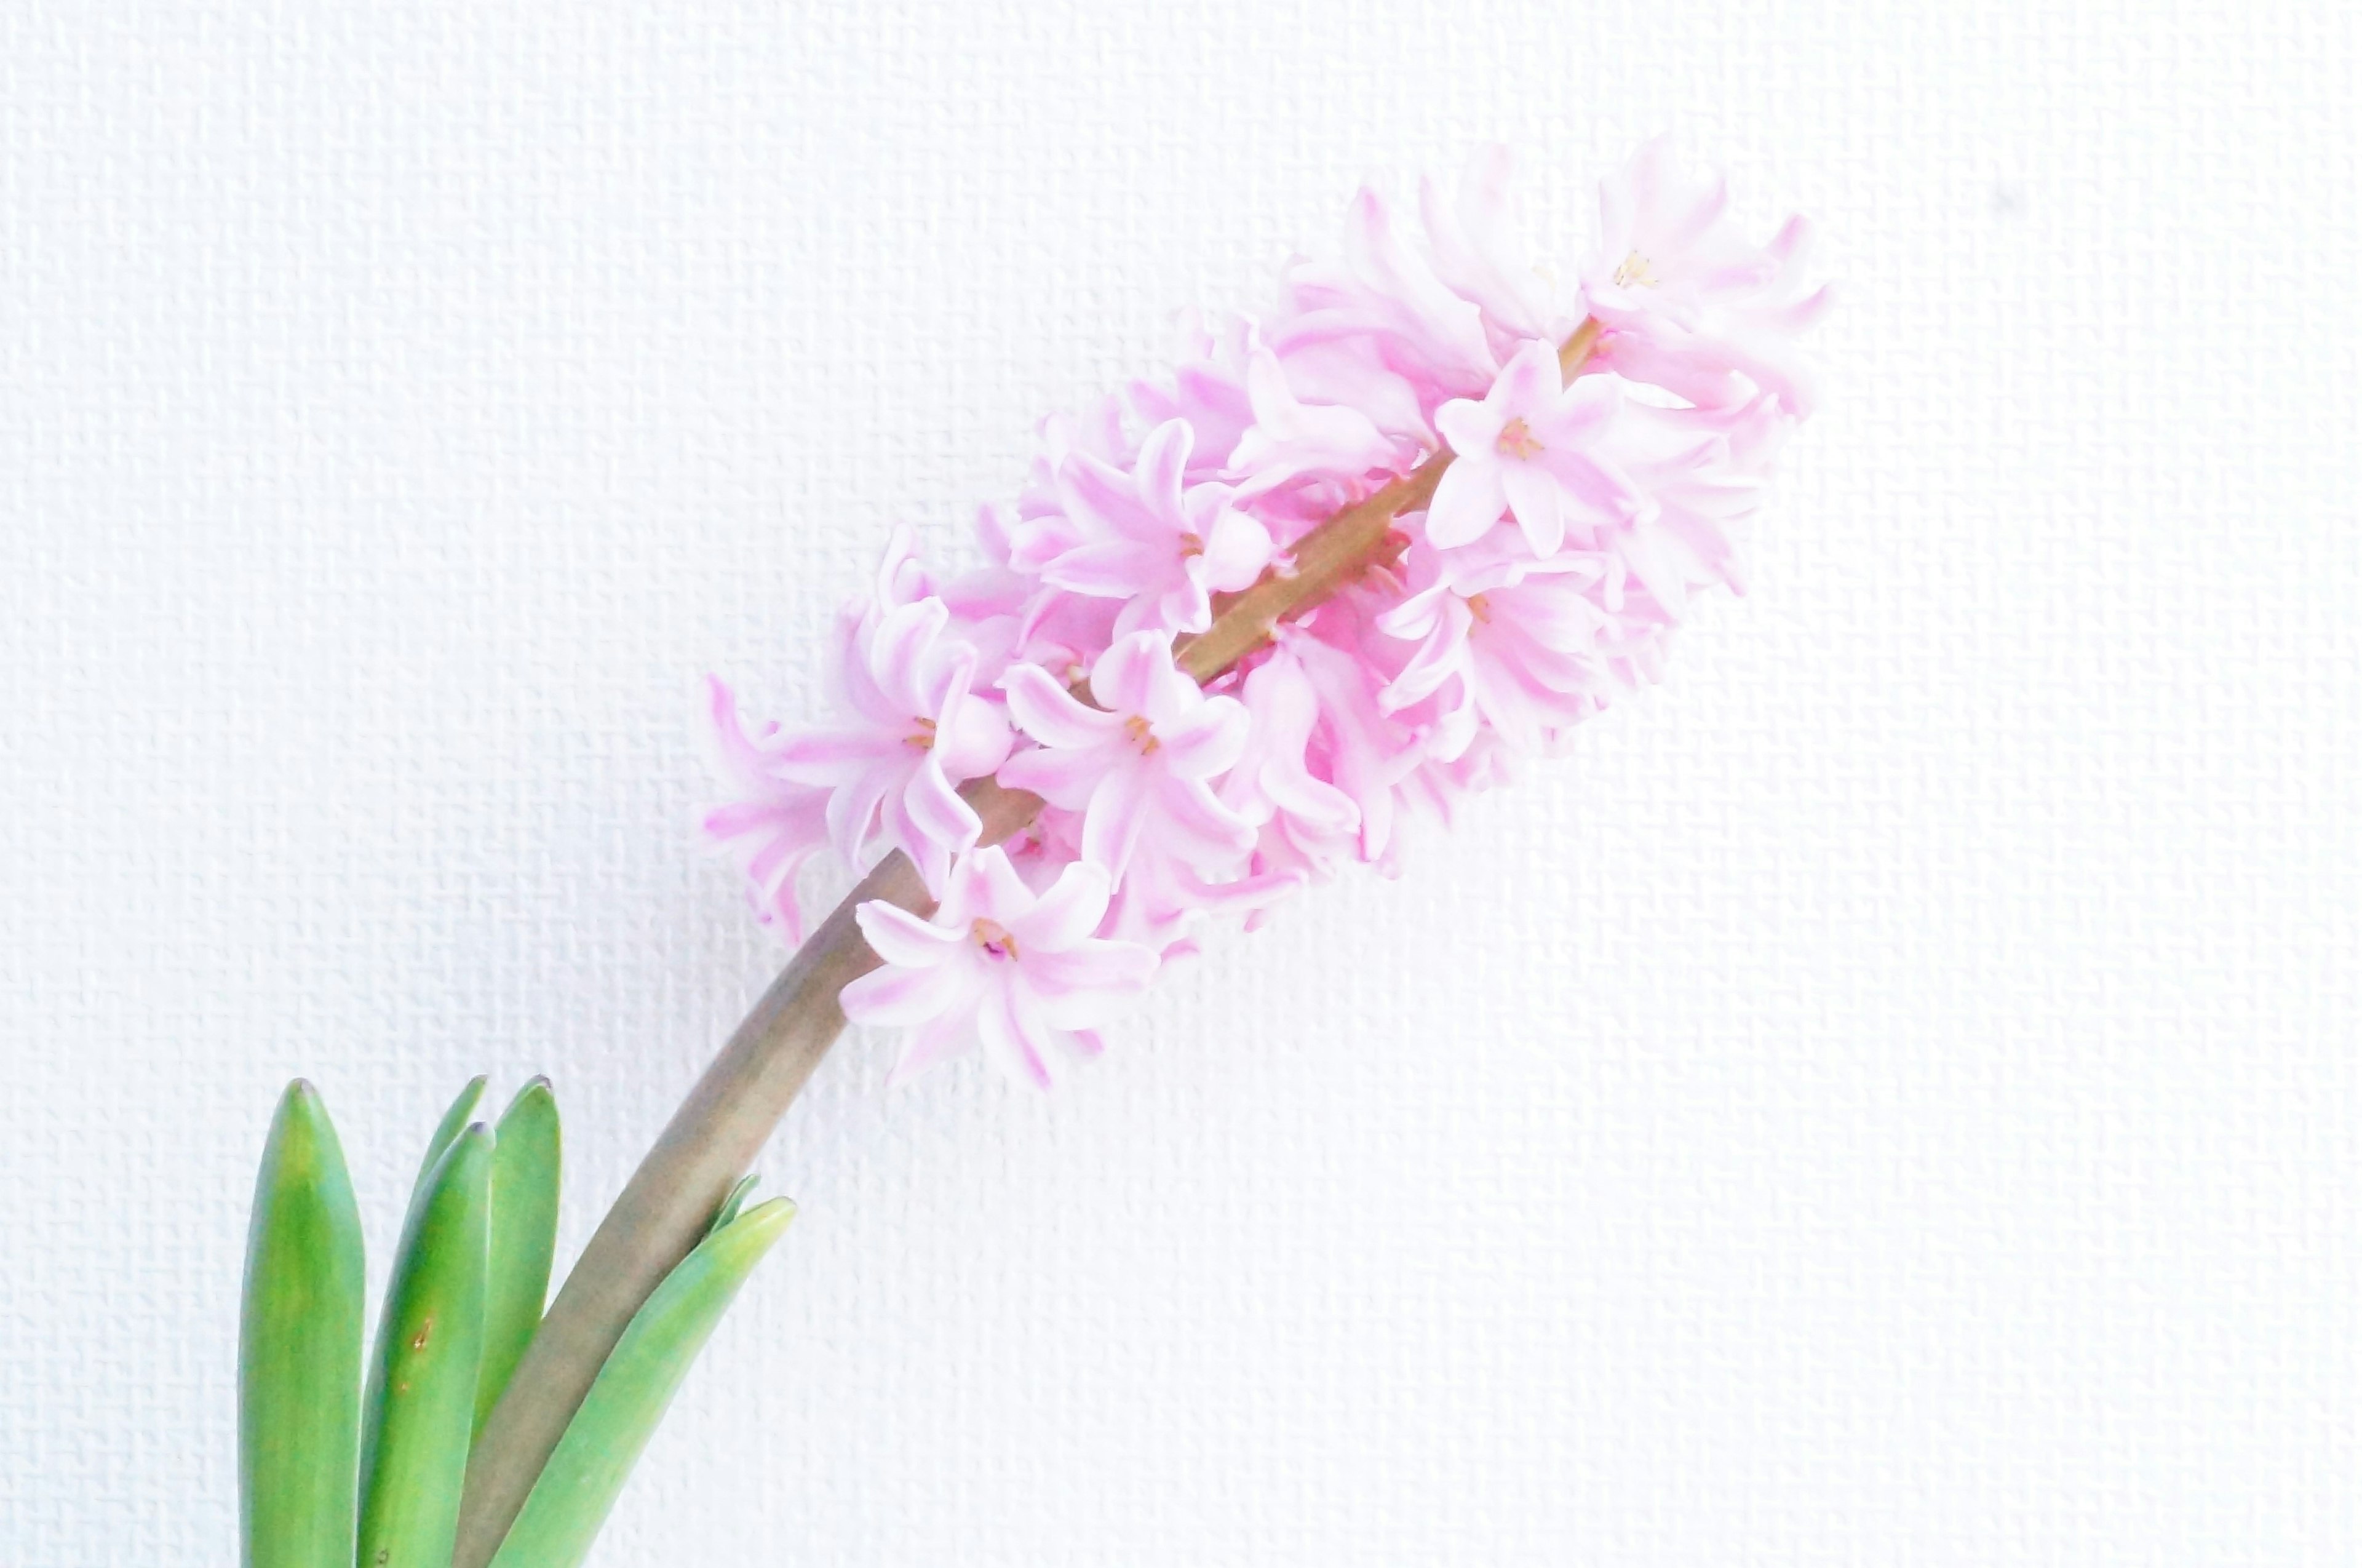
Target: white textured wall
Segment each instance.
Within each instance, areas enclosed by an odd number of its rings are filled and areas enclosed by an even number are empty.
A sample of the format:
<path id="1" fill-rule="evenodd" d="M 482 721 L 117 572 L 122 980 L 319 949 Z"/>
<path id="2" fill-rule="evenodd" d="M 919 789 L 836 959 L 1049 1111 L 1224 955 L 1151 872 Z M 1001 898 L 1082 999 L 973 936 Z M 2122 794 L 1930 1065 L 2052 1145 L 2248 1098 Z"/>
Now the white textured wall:
<path id="1" fill-rule="evenodd" d="M 1286 0 L 326 6 L 20 0 L 0 13 L 0 1559 L 13 1564 L 225 1562 L 234 1557 L 232 1334 L 249 1169 L 280 1082 L 315 1076 L 344 1125 L 381 1264 L 418 1139 L 467 1073 L 551 1074 L 570 1120 L 568 1250 L 775 961 L 723 867 L 693 853 L 695 678 L 720 668 L 776 711 L 805 702 L 818 633 L 896 516 L 949 540 L 975 502 L 1014 488 L 1034 416 L 1153 364 L 1174 306 L 1253 302 L 1286 248 L 1326 240 L 1352 182 L 1509 138 L 1579 213 L 1595 172 L 1661 126 L 1728 162 L 1754 215 L 1816 214 L 1846 297 L 1821 338 L 1829 393 L 1758 551 L 1758 592 L 1714 612 L 1661 692 L 1596 725 L 1573 761 L 1486 801 L 1396 884 L 1353 880 L 1168 980 L 1107 1063 L 1046 1100 L 969 1067 L 888 1096 L 879 1041 L 844 1049 L 763 1163 L 805 1214 L 725 1326 L 627 1495 L 597 1561 L 623 1564 L 2349 1564 L 2362 1556 L 2357 1230 L 2362 858 L 2356 23 L 2333 5 L 2092 3 L 1696 9 L 1660 3 L 1308 6 Z"/>

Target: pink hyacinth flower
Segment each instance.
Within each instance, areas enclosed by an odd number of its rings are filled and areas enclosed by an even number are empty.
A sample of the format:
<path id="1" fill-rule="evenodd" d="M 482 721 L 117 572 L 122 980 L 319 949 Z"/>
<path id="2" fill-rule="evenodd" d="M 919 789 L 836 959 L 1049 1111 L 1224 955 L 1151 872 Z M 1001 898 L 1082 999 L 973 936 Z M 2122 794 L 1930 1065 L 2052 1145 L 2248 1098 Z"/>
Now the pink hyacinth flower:
<path id="1" fill-rule="evenodd" d="M 1382 705 L 1390 712 L 1435 698 L 1432 756 L 1446 763 L 1462 756 L 1484 729 L 1520 749 L 1540 750 L 1551 735 L 1600 706 L 1605 668 L 1595 647 L 1610 619 L 1589 595 L 1607 573 L 1600 556 L 1570 554 L 1533 560 L 1498 534 L 1485 548 L 1435 558 L 1433 578 L 1376 620 L 1381 631 L 1416 644 L 1417 651 L 1381 695 Z"/>
<path id="2" fill-rule="evenodd" d="M 892 1077 L 898 1082 L 979 1044 L 996 1063 L 1038 1087 L 1049 1087 L 1052 1059 L 1062 1054 L 1096 1057 L 1104 1048 L 1097 1031 L 1121 999 L 1142 988 L 1157 967 L 1157 956 L 1144 946 L 1095 937 L 1109 897 L 1109 878 L 1101 867 L 1084 862 L 1071 863 L 1045 890 L 1035 894 L 997 846 L 966 855 L 953 870 L 932 921 L 875 900 L 860 905 L 855 915 L 866 940 L 888 966 L 845 985 L 840 997 L 844 1011 L 855 1022 L 909 1028 L 910 1043 Z"/>
<path id="3" fill-rule="evenodd" d="M 1620 396 L 1608 377 L 1585 377 L 1565 383 L 1555 346 L 1537 340 L 1518 351 L 1481 401 L 1461 400 L 1444 403 L 1436 414 L 1436 426 L 1455 455 L 1430 503 L 1426 528 L 1427 540 L 1441 549 L 1469 545 L 1489 531 L 1506 510 L 1513 513 L 1534 555 L 1544 558 L 1561 549 L 1571 524 L 1614 524 L 1644 506 L 1644 497 L 1600 448 L 1619 414 Z"/>
<path id="4" fill-rule="evenodd" d="M 1159 853 L 1214 870 L 1252 845 L 1253 827 L 1220 802 L 1209 783 L 1234 765 L 1245 745 L 1249 717 L 1237 700 L 1208 694 L 1175 665 L 1170 639 L 1160 632 L 1141 632 L 1119 640 L 1094 663 L 1088 684 L 1098 708 L 1078 701 L 1046 671 L 1033 666 L 1015 666 L 1002 680 L 1012 718 L 1041 747 L 1014 754 L 999 772 L 1002 782 L 1082 813 L 1081 853 L 1119 878 L 1130 865 L 1145 832 L 1156 832 Z"/>
<path id="5" fill-rule="evenodd" d="M 1803 414 L 1811 405 L 1809 382 L 1789 343 L 1824 310 L 1828 292 L 1807 286 L 1805 267 L 1808 229 L 1802 217 L 1792 218 L 1761 246 L 1747 238 L 1727 214 L 1727 192 L 1719 172 L 1683 169 L 1668 138 L 1660 137 L 1639 149 L 1618 176 L 1601 182 L 1601 238 L 1580 270 L 1591 314 L 1613 329 L 1602 345 L 1602 360 L 1618 371 L 1668 388 L 1700 406 L 1714 406 L 1750 395 L 1743 381 L 1778 393 L 1791 414 Z"/>
<path id="6" fill-rule="evenodd" d="M 1396 443 L 1381 434 L 1369 417 L 1352 407 L 1302 403 L 1290 387 L 1281 359 L 1267 348 L 1257 343 L 1249 352 L 1245 385 L 1254 420 L 1236 444 L 1231 463 L 1242 500 L 1282 487 L 1310 472 L 1358 477 L 1373 469 L 1391 468 L 1398 458 Z"/>
<path id="7" fill-rule="evenodd" d="M 834 668 L 840 724 L 784 736 L 776 754 L 777 770 L 787 778 L 828 789 L 827 821 L 831 837 L 848 864 L 864 865 L 890 847 L 901 849 L 918 867 L 931 889 L 939 887 L 954 856 L 974 845 L 981 832 L 980 819 L 956 791 L 959 782 L 992 774 L 1007 755 L 1013 737 L 997 708 L 970 690 L 977 656 L 972 645 L 947 634 L 951 614 L 941 600 L 929 598 L 876 613 L 848 614 L 842 629 L 842 657 Z"/>
<path id="8" fill-rule="evenodd" d="M 1479 304 L 1488 326 L 1506 339 L 1562 341 L 1575 330 L 1584 314 L 1573 286 L 1552 282 L 1531 260 L 1533 255 L 1514 224 L 1508 193 L 1514 160 L 1507 148 L 1496 144 L 1473 149 L 1451 200 L 1432 177 L 1420 180 L 1420 208 L 1438 276 L 1455 293 Z"/>
<path id="9" fill-rule="evenodd" d="M 1033 521 L 1019 538 L 1015 558 L 1020 565 L 1037 565 L 1043 583 L 1071 593 L 1121 601 L 1117 635 L 1145 627 L 1172 633 L 1203 630 L 1211 621 L 1210 593 L 1243 588 L 1253 581 L 1271 558 L 1272 542 L 1261 525 L 1233 505 L 1231 487 L 1217 483 L 1187 484 L 1186 474 L 1195 436 L 1188 422 L 1175 417 L 1149 434 L 1129 472 L 1082 449 L 1069 453 L 1055 474 L 1062 515 Z"/>
<path id="10" fill-rule="evenodd" d="M 805 932 L 795 885 L 800 868 L 829 843 L 826 817 L 829 790 L 784 778 L 778 769 L 776 754 L 745 732 L 731 688 L 709 677 L 710 739 L 716 767 L 732 790 L 733 799 L 707 814 L 701 826 L 712 844 L 732 853 L 746 873 L 749 897 L 759 921 L 791 946 L 801 944 Z"/>

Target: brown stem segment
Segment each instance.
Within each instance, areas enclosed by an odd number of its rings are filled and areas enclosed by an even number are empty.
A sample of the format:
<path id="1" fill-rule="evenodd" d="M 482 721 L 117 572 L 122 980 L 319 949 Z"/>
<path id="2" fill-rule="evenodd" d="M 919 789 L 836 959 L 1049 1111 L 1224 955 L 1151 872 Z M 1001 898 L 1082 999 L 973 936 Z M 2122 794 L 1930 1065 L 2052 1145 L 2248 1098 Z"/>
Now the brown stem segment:
<path id="1" fill-rule="evenodd" d="M 453 1568 L 486 1568 L 602 1366 L 641 1305 L 696 1243 L 732 1186 L 749 1166 L 846 1022 L 837 999 L 844 986 L 879 965 L 855 922 L 857 906 L 873 899 L 923 914 L 933 903 L 912 863 L 896 851 L 862 879 L 798 950 L 701 1077 L 590 1239 L 542 1322 L 469 1456 Z M 1289 571 L 1274 573 L 1223 602 L 1210 628 L 1176 645 L 1176 664 L 1202 684 L 1213 680 L 1269 640 L 1278 624 L 1315 607 L 1385 558 L 1394 518 L 1428 504 L 1452 458 L 1448 448 L 1313 530 L 1294 547 Z M 1022 830 L 1043 808 L 1039 798 L 984 778 L 962 790 L 983 822 L 982 843 L 997 844 Z M 1591 354 L 1601 329 L 1588 319 L 1561 348 L 1562 368 L 1570 379 Z"/>

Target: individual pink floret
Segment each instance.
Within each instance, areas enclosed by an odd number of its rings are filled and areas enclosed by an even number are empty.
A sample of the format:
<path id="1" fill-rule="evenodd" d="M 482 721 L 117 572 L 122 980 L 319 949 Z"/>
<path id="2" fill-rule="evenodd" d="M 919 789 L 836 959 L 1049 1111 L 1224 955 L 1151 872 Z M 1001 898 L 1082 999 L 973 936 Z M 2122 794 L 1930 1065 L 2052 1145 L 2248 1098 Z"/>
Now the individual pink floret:
<path id="1" fill-rule="evenodd" d="M 1162 852 L 1210 870 L 1242 853 L 1253 842 L 1252 826 L 1220 803 L 1209 783 L 1233 766 L 1246 743 L 1247 714 L 1236 699 L 1208 695 L 1175 665 L 1170 639 L 1153 631 L 1121 638 L 1094 664 L 1087 686 L 1096 706 L 1078 701 L 1045 671 L 1029 665 L 1013 668 L 1002 682 L 1013 720 L 1040 746 L 1012 755 L 999 773 L 1002 782 L 1082 814 L 1081 855 L 1120 878 L 1147 831 L 1154 830 Z"/>
<path id="2" fill-rule="evenodd" d="M 1128 471 L 1081 449 L 1069 454 L 1055 473 L 1061 513 L 1028 521 L 1011 553 L 1021 566 L 1032 566 L 1049 588 L 1122 603 L 1113 626 L 1117 635 L 1144 627 L 1171 633 L 1203 630 L 1210 622 L 1210 593 L 1246 587 L 1271 559 L 1272 541 L 1261 524 L 1234 506 L 1230 485 L 1185 482 L 1193 439 L 1191 425 L 1176 417 L 1150 433 Z"/>
<path id="3" fill-rule="evenodd" d="M 898 1081 L 977 1046 L 1023 1078 L 1046 1088 L 1054 1061 L 1062 1055 L 1096 1056 L 1104 1048 L 1097 1031 L 1120 999 L 1143 988 L 1157 966 L 1157 955 L 1143 946 L 1093 936 L 1109 905 L 1109 879 L 1102 868 L 1087 862 L 1071 863 L 1044 891 L 1033 892 L 997 846 L 966 856 L 951 875 L 932 920 L 873 900 L 855 911 L 863 933 L 887 966 L 849 983 L 840 995 L 844 1011 L 855 1022 L 903 1027 L 912 1032 L 894 1075 Z"/>
<path id="4" fill-rule="evenodd" d="M 1437 410 L 1436 427 L 1456 456 L 1429 504 L 1425 532 L 1428 542 L 1443 550 L 1468 545 L 1488 533 L 1506 510 L 1514 515 L 1534 556 L 1546 557 L 1562 548 L 1571 525 L 1619 523 L 1645 505 L 1645 499 L 1616 464 L 1608 447 L 1622 396 L 1611 380 L 1596 377 L 1563 381 L 1556 345 L 1539 340 L 1518 350 L 1482 400 L 1455 400 Z"/>
<path id="5" fill-rule="evenodd" d="M 834 665 L 837 725 L 785 735 L 778 745 L 774 766 L 784 778 L 829 790 L 826 818 L 831 838 L 847 864 L 866 865 L 888 848 L 899 848 L 916 863 L 931 889 L 941 886 L 953 856 L 975 845 L 982 827 L 976 812 L 957 793 L 958 783 L 992 773 L 1007 755 L 1013 737 L 999 709 L 971 690 L 977 656 L 973 646 L 950 632 L 951 614 L 940 599 L 927 598 L 877 613 L 847 614 L 841 629 L 842 658 Z"/>
<path id="6" fill-rule="evenodd" d="M 721 679 L 709 678 L 710 737 L 716 767 L 732 790 L 732 800 L 708 812 L 701 825 L 709 843 L 736 857 L 748 881 L 748 895 L 759 921 L 791 946 L 801 944 L 805 934 L 796 886 L 799 872 L 830 843 L 826 819 L 829 790 L 786 779 L 777 767 L 777 724 L 768 727 L 769 746 L 746 734 L 739 717 L 734 694 Z"/>

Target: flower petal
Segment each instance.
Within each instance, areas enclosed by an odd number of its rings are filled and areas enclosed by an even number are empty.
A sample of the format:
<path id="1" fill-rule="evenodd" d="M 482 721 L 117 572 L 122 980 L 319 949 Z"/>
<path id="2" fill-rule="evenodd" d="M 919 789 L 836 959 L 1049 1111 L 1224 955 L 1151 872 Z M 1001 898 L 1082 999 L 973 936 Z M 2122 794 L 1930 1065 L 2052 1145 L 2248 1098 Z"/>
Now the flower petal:
<path id="1" fill-rule="evenodd" d="M 1065 750 L 1097 746 L 1120 729 L 1121 719 L 1114 713 L 1095 710 L 1077 701 L 1046 670 L 1038 666 L 1020 664 L 1005 673 L 1001 683 L 1011 715 L 1020 728 L 1042 745 Z"/>
<path id="2" fill-rule="evenodd" d="M 1500 477 L 1500 466 L 1485 452 L 1473 458 L 1463 457 L 1447 468 L 1426 513 L 1425 534 L 1429 541 L 1440 549 L 1467 546 L 1482 536 L 1498 521 L 1507 504 Z"/>
<path id="3" fill-rule="evenodd" d="M 1169 637 L 1149 630 L 1119 639 L 1095 664 L 1088 682 L 1094 698 L 1111 716 L 1148 712 L 1160 674 L 1169 675 L 1173 668 Z"/>
<path id="4" fill-rule="evenodd" d="M 1120 876 L 1131 856 L 1149 812 L 1150 801 L 1141 780 L 1124 771 L 1104 775 L 1085 807 L 1081 850 L 1083 858 L 1103 867 L 1112 876 Z"/>
<path id="5" fill-rule="evenodd" d="M 1499 484 L 1527 541 L 1538 558 L 1554 555 L 1564 544 L 1567 524 L 1565 492 L 1556 478 L 1537 463 L 1512 461 L 1498 466 Z"/>
<path id="6" fill-rule="evenodd" d="M 1104 917 L 1111 886 L 1106 870 L 1087 862 L 1074 862 L 1065 867 L 1054 883 L 1039 897 L 1031 910 L 1004 922 L 1021 944 L 1030 965 L 1037 957 L 1063 952 L 1089 937 Z"/>
<path id="7" fill-rule="evenodd" d="M 1043 747 L 1016 752 L 1003 764 L 998 777 L 1007 787 L 1028 790 L 1068 810 L 1083 810 L 1090 803 L 1111 770 L 1106 748 L 1063 750 Z"/>
<path id="8" fill-rule="evenodd" d="M 855 922 L 873 950 L 889 964 L 911 968 L 941 965 L 966 937 L 960 932 L 948 930 L 884 900 L 869 900 L 855 907 Z"/>
<path id="9" fill-rule="evenodd" d="M 848 1021 L 866 1025 L 905 1027 L 929 1022 L 953 1010 L 962 1000 L 964 977 L 952 966 L 904 967 L 889 965 L 847 983 L 840 991 L 840 1004 Z"/>

